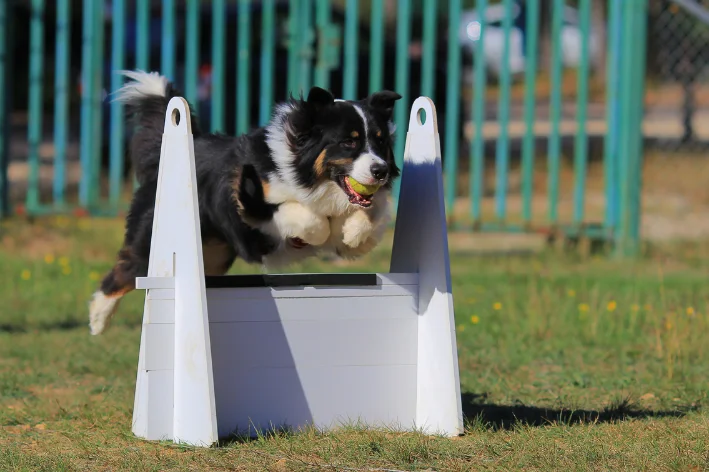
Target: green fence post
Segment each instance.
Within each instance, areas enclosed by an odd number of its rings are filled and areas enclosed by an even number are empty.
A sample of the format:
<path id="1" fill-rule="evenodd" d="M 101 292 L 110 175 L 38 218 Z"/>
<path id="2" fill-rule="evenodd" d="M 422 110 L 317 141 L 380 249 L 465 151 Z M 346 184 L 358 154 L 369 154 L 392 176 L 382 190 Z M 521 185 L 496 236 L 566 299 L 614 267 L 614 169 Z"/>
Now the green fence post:
<path id="1" fill-rule="evenodd" d="M 620 190 L 620 215 L 616 239 L 616 255 L 623 256 L 635 255 L 639 249 L 641 197 L 642 161 L 643 145 L 642 121 L 644 102 L 644 84 L 647 7 L 647 0 L 628 0 L 623 3 L 622 54 L 623 64 L 629 64 L 621 79 L 621 88 L 619 93 L 621 102 L 621 113 L 620 118 L 621 132 L 619 136 L 620 143 L 620 170 L 619 174 Z"/>
<path id="2" fill-rule="evenodd" d="M 122 185 L 122 177 L 124 162 L 124 119 L 123 106 L 121 102 L 113 100 L 110 105 L 110 122 L 111 126 L 110 143 L 110 171 L 109 200 L 111 209 L 117 212 L 120 201 L 120 196 Z M 112 49 L 111 60 L 112 64 L 111 87 L 112 92 L 116 91 L 123 85 L 123 77 L 116 72 L 124 68 L 125 56 L 125 5 L 124 0 L 113 0 L 112 9 L 113 20 L 111 45 Z"/>
<path id="3" fill-rule="evenodd" d="M 539 0 L 527 0 L 527 16 L 526 20 L 527 32 L 525 55 L 525 85 L 524 110 L 525 132 L 522 151 L 522 210 L 524 226 L 530 227 L 532 219 L 532 204 L 534 172 L 535 144 L 536 134 L 534 130 L 537 68 L 537 55 L 539 32 L 539 16 L 540 10 Z"/>
<path id="4" fill-rule="evenodd" d="M 345 30 L 343 82 L 343 88 L 342 97 L 347 100 L 353 100 L 357 99 L 357 85 L 358 63 L 359 56 L 358 51 L 358 44 L 359 4 L 358 0 L 347 0 L 346 4 L 345 23 Z"/>
<path id="5" fill-rule="evenodd" d="M 558 202 L 561 150 L 560 128 L 561 116 L 562 60 L 561 55 L 561 33 L 563 17 L 563 10 L 565 6 L 564 0 L 553 0 L 552 24 L 551 93 L 550 115 L 551 131 L 549 138 L 548 163 L 548 176 L 549 222 L 553 225 L 558 224 Z"/>
<path id="6" fill-rule="evenodd" d="M 175 5 L 174 0 L 162 0 L 162 39 L 161 62 L 161 74 L 171 80 L 175 80 L 175 35 Z"/>
<path id="7" fill-rule="evenodd" d="M 604 142 L 604 179 L 606 206 L 605 211 L 605 228 L 608 235 L 614 235 L 617 226 L 619 213 L 618 182 L 617 178 L 619 157 L 620 99 L 619 95 L 620 81 L 620 70 L 622 62 L 622 0 L 609 0 L 608 10 L 609 14 L 608 23 L 609 36 L 607 53 L 606 84 L 606 119 L 607 127 Z"/>
<path id="8" fill-rule="evenodd" d="M 225 0 L 212 0 L 212 19 L 213 23 L 212 28 L 212 82 L 210 127 L 213 132 L 224 132 L 224 103 L 225 81 L 225 26 L 226 22 L 225 5 Z"/>
<path id="9" fill-rule="evenodd" d="M 185 57 L 185 68 L 184 72 L 185 82 L 185 93 L 187 100 L 191 103 L 193 107 L 197 107 L 197 88 L 199 69 L 199 48 L 200 44 L 199 23 L 199 18 L 200 0 L 187 0 L 186 36 Z"/>
<path id="10" fill-rule="evenodd" d="M 471 207 L 471 213 L 474 227 L 480 227 L 482 217 L 481 208 L 484 180 L 484 144 L 483 127 L 485 119 L 485 94 L 487 82 L 484 56 L 486 21 L 480 21 L 478 36 L 474 51 L 474 75 L 472 105 L 472 118 L 474 125 L 474 134 L 470 149 L 472 165 L 472 175 L 470 181 L 470 191 L 472 200 Z M 477 0 L 476 5 L 479 18 L 485 18 L 487 13 L 488 0 Z"/>
<path id="11" fill-rule="evenodd" d="M 496 186 L 495 190 L 496 204 L 496 219 L 501 223 L 506 219 L 506 208 L 509 162 L 509 119 L 510 97 L 511 77 L 509 60 L 510 56 L 510 39 L 512 24 L 512 10 L 513 4 L 512 0 L 504 0 L 504 15 L 502 24 L 504 33 L 502 64 L 500 75 L 500 95 L 498 105 L 498 119 L 500 127 L 496 151 Z"/>
<path id="12" fill-rule="evenodd" d="M 626 28 L 631 31 L 630 36 L 625 38 L 630 43 L 626 51 L 630 54 L 624 57 L 630 61 L 628 85 L 628 121 L 629 121 L 626 150 L 627 155 L 626 176 L 627 180 L 625 184 L 626 193 L 624 201 L 625 239 L 621 249 L 625 255 L 634 256 L 640 251 L 640 228 L 643 150 L 643 131 L 642 127 L 644 104 L 646 58 L 647 14 L 647 0 L 633 0 L 628 2 L 628 11 L 630 26 Z"/>
<path id="13" fill-rule="evenodd" d="M 53 204 L 59 207 L 64 206 L 65 170 L 69 116 L 68 110 L 69 94 L 69 79 L 70 57 L 69 51 L 70 37 L 70 0 L 57 0 L 55 71 L 55 83 L 54 88 L 55 98 L 54 121 L 54 168 L 53 191 Z"/>
<path id="14" fill-rule="evenodd" d="M 43 67 L 44 59 L 44 12 L 45 6 L 43 0 L 32 0 L 31 5 L 30 38 L 30 52 L 28 122 L 28 141 L 29 149 L 28 160 L 29 168 L 28 187 L 26 204 L 28 213 L 38 211 L 39 201 L 39 173 L 40 161 L 39 148 L 42 138 L 42 123 L 43 119 L 42 108 Z"/>
<path id="15" fill-rule="evenodd" d="M 315 9 L 316 7 L 316 16 L 315 21 L 317 34 L 318 52 L 315 67 L 314 85 L 321 87 L 325 89 L 329 89 L 329 82 L 330 70 L 328 62 L 324 53 L 326 49 L 325 42 L 329 40 L 326 37 L 326 32 L 330 22 L 330 0 L 316 0 Z"/>
<path id="16" fill-rule="evenodd" d="M 91 171 L 94 135 L 93 131 L 94 121 L 94 109 L 93 105 L 95 57 L 93 50 L 95 48 L 94 9 L 99 7 L 94 0 L 83 0 L 83 13 L 82 36 L 81 88 L 82 92 L 81 101 L 80 159 L 81 163 L 81 178 L 79 188 L 79 205 L 84 208 L 88 208 L 90 201 Z"/>
<path id="17" fill-rule="evenodd" d="M 382 89 L 383 83 L 383 65 L 384 29 L 384 1 L 373 1 L 371 7 L 371 27 L 370 50 L 369 92 L 373 93 Z"/>
<path id="18" fill-rule="evenodd" d="M 436 33 L 438 5 L 437 0 L 424 0 L 423 7 L 423 46 L 421 66 L 421 75 L 422 79 L 421 92 L 423 96 L 433 97 L 435 89 L 436 65 Z"/>
<path id="19" fill-rule="evenodd" d="M 580 0 L 579 7 L 581 35 L 581 53 L 580 62 L 577 74 L 577 128 L 574 149 L 574 168 L 575 172 L 573 225 L 578 228 L 583 224 L 584 216 L 584 203 L 585 199 L 588 146 L 586 126 L 588 97 L 590 22 L 591 13 L 590 6 L 590 0 Z"/>
<path id="20" fill-rule="evenodd" d="M 459 127 L 461 60 L 460 42 L 458 38 L 458 31 L 461 15 L 461 0 L 450 0 L 449 7 L 449 14 L 448 63 L 447 86 L 446 102 L 444 164 L 445 180 L 445 199 L 449 214 L 449 220 L 453 219 L 453 211 L 456 193 L 456 182 L 458 166 L 459 134 Z"/>
<path id="21" fill-rule="evenodd" d="M 298 76 L 297 80 L 300 88 L 306 96 L 311 86 L 312 59 L 313 55 L 312 42 L 313 44 L 312 23 L 312 13 L 313 7 L 312 0 L 299 0 L 301 1 L 298 19 L 299 42 L 298 43 Z"/>
<path id="22" fill-rule="evenodd" d="M 236 123 L 236 134 L 238 135 L 247 132 L 250 126 L 250 77 L 251 73 L 250 66 L 250 39 L 251 31 L 250 27 L 251 21 L 250 0 L 239 0 L 238 9 L 238 28 L 237 49 L 238 53 L 237 78 Z"/>
<path id="23" fill-rule="evenodd" d="M 136 34 L 136 69 L 144 71 L 150 71 L 150 63 L 149 46 L 150 40 L 149 36 L 150 10 L 150 2 L 138 0 L 136 3 L 136 21 L 137 25 Z M 86 3 L 83 4 L 86 8 Z"/>
<path id="24" fill-rule="evenodd" d="M 411 0 L 397 0 L 397 18 L 396 31 L 397 39 L 395 89 L 402 97 L 395 106 L 394 118 L 396 126 L 394 151 L 397 165 L 401 168 L 403 164 L 403 157 L 408 124 L 408 117 L 411 106 L 409 102 L 409 65 L 408 48 L 411 32 Z M 399 186 L 399 179 L 394 185 L 394 199 L 398 202 Z"/>
<path id="25" fill-rule="evenodd" d="M 98 5 L 94 10 L 94 16 L 93 27 L 95 32 L 94 37 L 96 44 L 93 50 L 95 56 L 94 61 L 94 79 L 92 93 L 92 106 L 94 110 L 93 133 L 92 164 L 90 168 L 90 177 L 89 205 L 94 208 L 99 204 L 100 196 L 100 176 L 103 146 L 103 92 L 104 54 L 104 42 L 105 36 L 104 11 L 102 5 Z"/>
<path id="26" fill-rule="evenodd" d="M 260 92 L 261 99 L 260 104 L 259 121 L 262 126 L 269 122 L 273 100 L 274 51 L 275 47 L 275 7 L 274 0 L 263 0 L 262 30 L 261 57 L 260 67 L 261 73 L 260 81 L 261 85 Z"/>

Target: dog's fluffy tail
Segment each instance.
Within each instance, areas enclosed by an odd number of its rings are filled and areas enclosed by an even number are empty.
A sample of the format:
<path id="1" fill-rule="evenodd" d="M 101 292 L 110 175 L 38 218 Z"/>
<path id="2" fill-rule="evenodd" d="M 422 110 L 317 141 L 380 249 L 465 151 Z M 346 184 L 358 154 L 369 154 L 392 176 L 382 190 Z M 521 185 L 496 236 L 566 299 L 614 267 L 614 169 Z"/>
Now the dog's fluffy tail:
<path id="1" fill-rule="evenodd" d="M 113 100 L 119 101 L 125 104 L 126 114 L 134 128 L 131 144 L 131 154 L 138 182 L 142 184 L 148 180 L 157 178 L 166 110 L 170 99 L 176 96 L 181 96 L 179 92 L 167 78 L 155 72 L 136 71 L 116 71 L 132 80 L 114 93 Z M 192 133 L 195 138 L 201 134 L 195 115 L 191 111 L 191 123 Z"/>

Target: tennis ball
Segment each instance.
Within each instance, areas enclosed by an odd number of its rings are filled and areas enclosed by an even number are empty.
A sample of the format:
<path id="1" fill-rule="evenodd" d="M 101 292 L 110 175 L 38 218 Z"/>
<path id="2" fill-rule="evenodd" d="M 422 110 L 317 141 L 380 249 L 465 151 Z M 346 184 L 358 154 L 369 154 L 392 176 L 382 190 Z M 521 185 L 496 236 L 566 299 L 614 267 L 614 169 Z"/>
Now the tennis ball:
<path id="1" fill-rule="evenodd" d="M 366 196 L 372 195 L 378 190 L 380 186 L 379 184 L 369 185 L 365 185 L 359 182 L 351 176 L 348 176 L 348 180 L 349 184 L 354 191 L 362 195 L 368 195 Z"/>

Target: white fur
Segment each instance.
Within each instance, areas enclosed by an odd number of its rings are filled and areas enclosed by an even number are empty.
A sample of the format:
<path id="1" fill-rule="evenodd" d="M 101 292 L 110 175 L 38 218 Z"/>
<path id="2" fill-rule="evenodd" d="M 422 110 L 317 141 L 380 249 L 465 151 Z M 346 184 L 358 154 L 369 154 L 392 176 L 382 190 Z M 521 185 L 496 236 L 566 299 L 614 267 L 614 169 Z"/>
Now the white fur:
<path id="1" fill-rule="evenodd" d="M 90 316 L 90 327 L 92 336 L 100 334 L 104 331 L 116 309 L 120 300 L 120 296 L 109 297 L 100 291 L 94 292 L 94 294 L 89 306 Z"/>
<path id="2" fill-rule="evenodd" d="M 150 73 L 138 70 L 132 71 L 122 70 L 117 72 L 133 80 L 125 84 L 114 93 L 114 100 L 124 102 L 129 102 L 132 100 L 152 95 L 155 96 L 165 96 L 168 83 L 168 79 L 156 72 Z"/>
<path id="3" fill-rule="evenodd" d="M 299 238 L 309 244 L 317 246 L 322 244 L 329 238 L 330 234 L 329 222 L 326 217 L 316 214 L 308 207 L 296 202 L 287 202 L 280 205 L 274 214 L 272 222 L 276 229 L 279 236 L 287 238 Z"/>
<path id="4" fill-rule="evenodd" d="M 372 174 L 371 169 L 372 165 L 377 164 L 387 165 L 385 161 L 375 154 L 371 152 L 367 152 L 360 155 L 354 162 L 350 176 L 359 182 L 365 185 L 371 185 L 380 182 Z"/>
<path id="5" fill-rule="evenodd" d="M 360 106 L 353 104 L 352 105 L 353 107 L 358 114 L 361 118 L 363 122 L 364 130 L 365 143 L 367 147 L 365 148 L 369 149 L 368 136 L 368 129 L 367 120 L 363 110 L 362 110 Z"/>
<path id="6" fill-rule="evenodd" d="M 344 220 L 342 228 L 343 243 L 350 248 L 357 248 L 369 238 L 374 228 L 374 223 L 370 220 L 370 216 L 365 211 L 357 211 Z"/>

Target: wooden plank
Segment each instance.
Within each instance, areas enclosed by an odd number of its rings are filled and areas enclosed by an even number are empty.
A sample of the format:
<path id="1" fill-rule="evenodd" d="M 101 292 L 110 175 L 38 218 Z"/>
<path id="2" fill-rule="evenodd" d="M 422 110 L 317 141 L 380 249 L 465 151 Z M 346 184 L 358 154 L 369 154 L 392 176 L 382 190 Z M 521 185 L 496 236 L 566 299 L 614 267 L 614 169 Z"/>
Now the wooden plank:
<path id="1" fill-rule="evenodd" d="M 158 370 L 170 370 L 174 369 L 174 355 L 175 351 L 174 344 L 175 324 L 147 324 L 143 326 L 146 335 L 145 370 L 151 371 Z"/>
<path id="2" fill-rule="evenodd" d="M 175 289 L 175 284 L 174 277 L 136 277 L 136 289 Z"/>
<path id="3" fill-rule="evenodd" d="M 150 419 L 147 423 L 147 435 L 146 439 L 153 440 L 167 440 L 173 438 L 173 425 L 174 389 L 173 385 L 174 379 L 174 372 L 171 370 L 156 370 L 147 372 L 148 384 L 148 411 L 150 415 Z"/>
<path id="4" fill-rule="evenodd" d="M 285 288 L 269 287 L 207 289 L 207 295 L 209 300 L 224 299 L 233 301 L 243 299 L 250 299 L 299 298 L 307 298 L 312 299 L 325 298 L 380 297 L 401 296 L 405 297 L 418 295 L 418 285 L 389 285 L 385 286 L 377 285 L 375 286 L 322 287 L 289 287 Z"/>
<path id="5" fill-rule="evenodd" d="M 213 371 L 229 373 L 237 369 L 257 367 L 269 368 L 276 367 L 294 367 L 372 365 L 393 365 L 406 364 L 415 365 L 417 361 L 417 318 L 413 316 L 408 319 L 359 319 L 304 321 L 228 323 L 210 323 Z"/>
<path id="6" fill-rule="evenodd" d="M 370 366 L 338 366 L 304 367 L 299 365 L 297 369 L 293 367 L 279 368 L 232 368 L 227 371 L 217 369 L 214 376 L 219 435 L 223 437 L 237 430 L 254 433 L 256 429 L 270 429 L 286 425 L 295 429 L 312 424 L 326 428 L 335 427 L 362 419 L 370 426 L 401 428 L 411 428 L 415 421 L 416 399 L 416 367 L 408 365 Z"/>
<path id="7" fill-rule="evenodd" d="M 208 299 L 208 307 L 210 315 L 210 324 L 219 323 L 289 321 L 318 321 L 356 319 L 414 319 L 418 313 L 417 305 L 418 299 L 412 296 L 346 297 L 317 298 L 317 299 L 301 297 L 287 298 L 253 298 L 231 299 L 227 297 L 216 298 L 210 295 Z"/>

